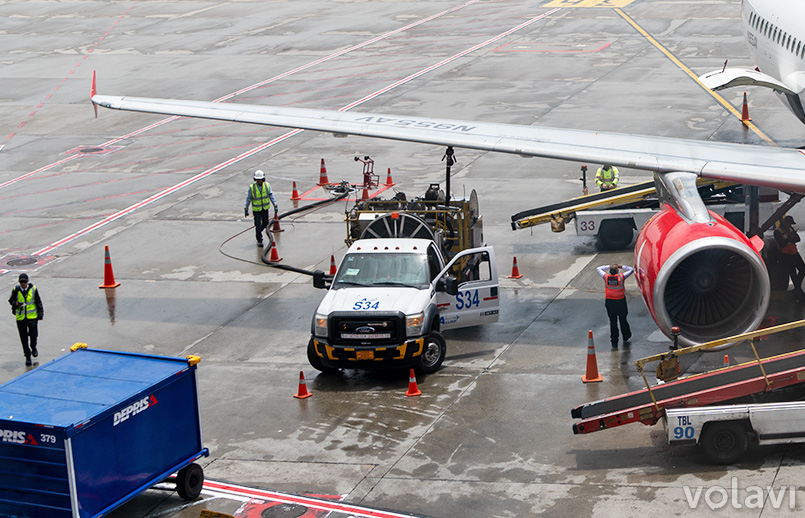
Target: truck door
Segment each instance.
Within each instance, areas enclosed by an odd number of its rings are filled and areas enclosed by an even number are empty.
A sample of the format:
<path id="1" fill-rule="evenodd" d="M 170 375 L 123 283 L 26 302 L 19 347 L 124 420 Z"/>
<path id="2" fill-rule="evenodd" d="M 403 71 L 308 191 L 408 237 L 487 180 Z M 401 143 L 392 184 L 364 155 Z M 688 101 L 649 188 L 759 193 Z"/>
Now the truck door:
<path id="1" fill-rule="evenodd" d="M 458 294 L 454 296 L 442 291 L 436 292 L 436 302 L 440 312 L 441 330 L 497 322 L 499 313 L 499 285 L 494 254 L 492 247 L 482 247 L 466 250 L 457 254 L 437 276 L 437 280 L 449 275 L 454 265 L 460 265 L 460 275 L 458 275 Z"/>

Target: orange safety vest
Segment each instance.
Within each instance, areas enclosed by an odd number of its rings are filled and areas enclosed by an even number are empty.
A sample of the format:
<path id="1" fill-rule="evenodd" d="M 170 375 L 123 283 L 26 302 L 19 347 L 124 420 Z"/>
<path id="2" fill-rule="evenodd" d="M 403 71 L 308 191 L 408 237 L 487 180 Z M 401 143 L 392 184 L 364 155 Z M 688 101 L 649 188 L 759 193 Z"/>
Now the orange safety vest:
<path id="1" fill-rule="evenodd" d="M 621 272 L 616 275 L 607 274 L 605 277 L 605 295 L 606 299 L 617 300 L 625 298 L 625 292 L 624 277 Z"/>

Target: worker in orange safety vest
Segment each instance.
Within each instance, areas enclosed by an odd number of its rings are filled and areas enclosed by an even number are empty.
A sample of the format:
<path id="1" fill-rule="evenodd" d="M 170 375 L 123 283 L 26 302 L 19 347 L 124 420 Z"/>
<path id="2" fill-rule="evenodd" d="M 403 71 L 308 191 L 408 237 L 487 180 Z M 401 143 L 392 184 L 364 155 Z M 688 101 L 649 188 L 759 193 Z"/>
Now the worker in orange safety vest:
<path id="1" fill-rule="evenodd" d="M 805 300 L 805 293 L 802 288 L 803 279 L 805 279 L 805 263 L 799 253 L 797 248 L 797 244 L 800 240 L 795 224 L 794 219 L 788 215 L 776 222 L 776 228 L 773 234 L 775 242 L 783 259 L 783 263 L 794 286 L 794 294 L 800 301 Z"/>
<path id="2" fill-rule="evenodd" d="M 605 281 L 605 305 L 610 323 L 610 336 L 612 348 L 618 348 L 619 333 L 618 324 L 623 335 L 624 344 L 628 343 L 632 334 L 627 318 L 628 308 L 625 296 L 625 280 L 634 273 L 634 269 L 629 266 L 613 264 L 599 266 L 596 270 Z"/>

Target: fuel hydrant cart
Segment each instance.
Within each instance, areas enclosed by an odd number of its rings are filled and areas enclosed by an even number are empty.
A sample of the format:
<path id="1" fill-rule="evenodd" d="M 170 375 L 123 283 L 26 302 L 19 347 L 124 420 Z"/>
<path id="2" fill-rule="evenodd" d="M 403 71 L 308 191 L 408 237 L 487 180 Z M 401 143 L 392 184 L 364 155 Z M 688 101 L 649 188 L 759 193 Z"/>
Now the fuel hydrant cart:
<path id="1" fill-rule="evenodd" d="M 182 498 L 193 499 L 201 493 L 204 471 L 194 461 L 210 453 L 202 446 L 196 373 L 197 356 L 184 359 L 73 347 L 73 351 L 0 386 L 0 516 L 40 518 L 81 518 L 100 517 L 176 472 L 177 491 Z"/>

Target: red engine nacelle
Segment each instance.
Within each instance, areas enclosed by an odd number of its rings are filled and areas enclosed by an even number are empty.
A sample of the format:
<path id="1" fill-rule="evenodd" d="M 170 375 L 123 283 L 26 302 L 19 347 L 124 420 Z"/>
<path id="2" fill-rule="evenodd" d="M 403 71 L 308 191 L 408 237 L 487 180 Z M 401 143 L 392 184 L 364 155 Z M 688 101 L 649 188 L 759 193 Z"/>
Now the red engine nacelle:
<path id="1" fill-rule="evenodd" d="M 758 237 L 748 238 L 722 217 L 711 212 L 712 221 L 705 223 L 691 223 L 685 220 L 671 207 L 666 206 L 642 228 L 635 246 L 635 275 L 649 311 L 662 332 L 671 337 L 671 327 L 678 326 L 681 331 L 679 338 L 680 345 L 689 346 L 756 330 L 764 317 L 770 296 L 770 282 L 764 263 L 759 254 L 764 242 Z"/>

